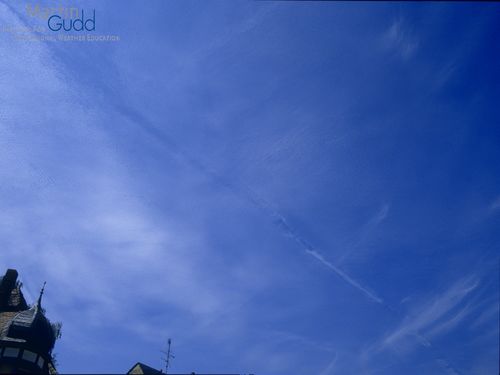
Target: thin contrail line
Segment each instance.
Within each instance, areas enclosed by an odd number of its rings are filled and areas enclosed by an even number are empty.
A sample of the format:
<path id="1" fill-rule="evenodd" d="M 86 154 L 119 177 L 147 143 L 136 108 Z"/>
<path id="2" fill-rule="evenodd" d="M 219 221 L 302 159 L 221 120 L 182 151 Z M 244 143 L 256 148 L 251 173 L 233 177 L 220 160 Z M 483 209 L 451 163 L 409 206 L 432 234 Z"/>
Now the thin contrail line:
<path id="1" fill-rule="evenodd" d="M 146 118 L 136 110 L 119 104 L 115 104 L 120 113 L 131 119 L 132 123 L 137 125 L 167 146 L 169 152 L 194 168 L 200 171 L 219 185 L 229 190 L 241 198 L 251 203 L 272 219 L 274 225 L 280 229 L 285 235 L 301 246 L 306 253 L 322 263 L 325 266 L 336 274 L 344 281 L 365 295 L 371 300 L 382 305 L 383 300 L 354 280 L 337 266 L 327 260 L 302 236 L 297 233 L 288 223 L 286 219 L 283 215 L 273 208 L 271 204 L 257 194 L 247 186 L 243 185 L 239 185 L 225 178 L 206 166 L 203 162 L 185 152 L 177 143 L 177 142 L 160 130 Z"/>
<path id="2" fill-rule="evenodd" d="M 383 300 L 362 286 L 348 275 L 340 269 L 330 262 L 325 259 L 321 254 L 314 250 L 307 249 L 306 252 L 317 259 L 323 264 L 327 267 L 334 271 L 337 275 L 352 286 L 356 288 L 363 293 L 372 300 L 382 305 Z"/>
<path id="3" fill-rule="evenodd" d="M 302 247 L 307 254 L 313 257 L 335 273 L 343 280 L 364 294 L 370 299 L 375 302 L 382 304 L 383 300 L 351 278 L 351 277 L 339 268 L 329 261 L 304 238 L 297 233 L 288 223 L 285 217 L 275 210 L 271 208 L 270 204 L 246 189 L 246 194 L 254 204 L 274 219 L 273 222 L 277 226 L 289 237 Z"/>

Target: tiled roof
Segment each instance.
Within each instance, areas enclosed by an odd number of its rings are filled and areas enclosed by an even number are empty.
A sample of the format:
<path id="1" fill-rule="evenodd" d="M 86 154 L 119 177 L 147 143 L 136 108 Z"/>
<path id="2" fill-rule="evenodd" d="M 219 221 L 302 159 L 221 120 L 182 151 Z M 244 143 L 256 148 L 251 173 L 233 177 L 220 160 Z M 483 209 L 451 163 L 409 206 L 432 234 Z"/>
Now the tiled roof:
<path id="1" fill-rule="evenodd" d="M 43 313 L 40 306 L 37 304 L 30 308 L 30 309 L 19 312 L 10 320 L 10 324 L 4 328 L 4 336 L 15 339 L 21 339 L 29 341 L 31 345 L 41 353 L 45 352 L 50 353 L 54 345 L 56 339 L 54 329 L 50 322 Z"/>
<path id="2" fill-rule="evenodd" d="M 19 312 L 12 320 L 12 324 L 15 325 L 25 327 L 30 327 L 32 324 L 35 318 L 38 311 L 37 307 L 33 305 L 30 309 Z"/>
<path id="3" fill-rule="evenodd" d="M 20 289 L 20 285 L 16 285 L 10 292 L 10 296 L 7 301 L 7 304 L 0 308 L 0 338 L 6 338 L 10 325 L 14 318 L 18 317 L 19 324 L 24 326 L 29 325 L 32 320 L 33 314 L 32 309 L 26 310 L 28 307 Z"/>
<path id="4" fill-rule="evenodd" d="M 36 307 L 35 306 L 29 309 L 19 312 L 4 312 L 0 313 L 0 338 L 4 339 L 7 335 L 11 326 L 24 327 L 28 328 L 32 325 L 37 313 Z"/>
<path id="5" fill-rule="evenodd" d="M 7 333 L 11 320 L 19 313 L 15 311 L 13 312 L 1 312 L 0 315 L 0 337 L 4 337 Z"/>

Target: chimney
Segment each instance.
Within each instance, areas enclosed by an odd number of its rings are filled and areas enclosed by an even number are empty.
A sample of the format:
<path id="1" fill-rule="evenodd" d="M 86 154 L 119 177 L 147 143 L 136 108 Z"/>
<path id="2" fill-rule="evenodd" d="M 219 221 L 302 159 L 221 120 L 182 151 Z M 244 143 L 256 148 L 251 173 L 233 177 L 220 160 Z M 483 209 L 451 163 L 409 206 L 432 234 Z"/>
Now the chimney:
<path id="1" fill-rule="evenodd" d="M 5 307 L 7 304 L 12 290 L 16 285 L 18 274 L 17 270 L 12 269 L 8 269 L 5 274 L 1 280 L 0 285 L 0 307 Z"/>

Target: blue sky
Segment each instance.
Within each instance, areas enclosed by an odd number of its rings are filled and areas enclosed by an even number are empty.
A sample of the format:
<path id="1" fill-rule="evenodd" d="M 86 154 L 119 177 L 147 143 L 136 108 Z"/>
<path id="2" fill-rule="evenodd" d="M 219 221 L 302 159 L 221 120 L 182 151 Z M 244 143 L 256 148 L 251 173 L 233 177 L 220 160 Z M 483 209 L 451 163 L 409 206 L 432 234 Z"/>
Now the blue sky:
<path id="1" fill-rule="evenodd" d="M 50 319 L 63 321 L 63 335 L 55 348 L 61 372 L 124 372 L 138 360 L 160 369 L 161 351 L 171 336 L 175 355 L 171 372 L 255 373 L 261 375 L 307 374 L 492 374 L 498 372 L 498 286 L 500 204 L 499 55 L 500 7 L 490 3 L 375 3 L 211 1 L 207 2 L 75 1 L 65 5 L 96 10 L 96 35 L 119 35 L 119 42 L 22 41 L 3 28 L 0 34 L 0 267 L 18 268 L 28 300 L 33 302 L 44 280 L 48 281 L 43 301 Z M 16 28 L 45 27 L 45 21 L 28 16 L 24 2 L 0 2 L 1 25 Z"/>

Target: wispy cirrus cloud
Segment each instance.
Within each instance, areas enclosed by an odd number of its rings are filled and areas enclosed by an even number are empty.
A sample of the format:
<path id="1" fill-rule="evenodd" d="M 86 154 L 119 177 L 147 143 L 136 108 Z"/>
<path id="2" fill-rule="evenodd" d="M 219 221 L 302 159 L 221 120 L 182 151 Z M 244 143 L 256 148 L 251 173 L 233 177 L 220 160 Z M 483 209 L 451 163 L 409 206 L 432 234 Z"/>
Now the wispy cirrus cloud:
<path id="1" fill-rule="evenodd" d="M 356 239 L 352 243 L 347 245 L 344 252 L 338 260 L 338 264 L 342 264 L 354 254 L 359 251 L 360 248 L 364 243 L 374 232 L 386 219 L 388 215 L 390 210 L 390 206 L 388 203 L 384 203 L 374 215 L 367 220 L 366 224 L 363 225 Z"/>
<path id="2" fill-rule="evenodd" d="M 383 358 L 387 352 L 408 354 L 415 351 L 419 347 L 429 351 L 432 355 L 434 363 L 447 373 L 455 375 L 463 373 L 455 366 L 434 346 L 433 341 L 461 324 L 475 309 L 473 294 L 480 285 L 480 278 L 476 275 L 468 275 L 458 280 L 445 290 L 427 297 L 424 302 L 418 303 L 411 306 L 399 325 L 383 334 L 381 338 L 371 345 L 367 346 L 363 351 L 362 360 L 364 364 L 377 363 L 376 358 Z"/>
<path id="3" fill-rule="evenodd" d="M 491 203 L 490 208 L 491 211 L 500 209 L 500 196 L 499 196 Z"/>
<path id="4" fill-rule="evenodd" d="M 500 307 L 499 303 L 494 301 L 489 307 L 485 307 L 483 311 L 481 313 L 474 321 L 470 326 L 474 329 L 492 322 L 498 322 L 498 319 Z"/>
<path id="5" fill-rule="evenodd" d="M 431 336 L 439 333 L 443 331 L 447 328 L 457 324 L 466 316 L 471 309 L 467 306 L 457 312 L 455 309 L 462 304 L 468 295 L 475 290 L 479 284 L 479 280 L 474 276 L 470 276 L 457 281 L 443 293 L 435 296 L 428 302 L 420 306 L 415 307 L 404 319 L 400 326 L 388 333 L 382 341 L 381 348 L 390 347 L 409 337 L 416 337 Z M 428 345 L 427 339 L 420 339 L 421 343 Z"/>
<path id="6" fill-rule="evenodd" d="M 337 354 L 335 354 L 332 360 L 328 364 L 319 374 L 320 375 L 330 375 L 334 374 L 334 371 L 337 360 Z"/>
<path id="7" fill-rule="evenodd" d="M 419 43 L 418 39 L 415 34 L 411 32 L 410 28 L 402 17 L 398 17 L 392 23 L 382 36 L 383 45 L 388 50 L 396 52 L 398 56 L 405 60 L 409 59 L 414 56 L 418 49 Z"/>

